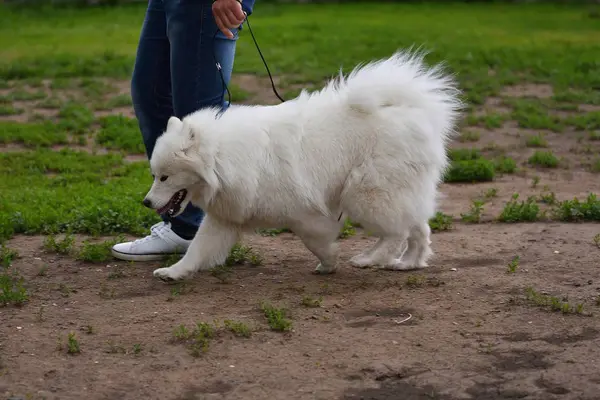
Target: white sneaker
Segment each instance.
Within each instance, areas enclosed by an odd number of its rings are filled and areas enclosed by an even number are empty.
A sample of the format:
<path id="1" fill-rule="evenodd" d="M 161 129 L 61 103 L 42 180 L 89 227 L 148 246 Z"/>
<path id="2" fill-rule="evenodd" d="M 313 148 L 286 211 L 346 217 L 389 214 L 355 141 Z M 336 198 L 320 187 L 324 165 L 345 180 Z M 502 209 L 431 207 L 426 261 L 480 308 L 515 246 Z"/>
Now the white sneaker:
<path id="1" fill-rule="evenodd" d="M 112 255 L 116 258 L 129 261 L 143 261 L 160 260 L 171 254 L 184 254 L 192 240 L 185 240 L 172 231 L 170 223 L 160 222 L 151 227 L 151 234 L 143 238 L 130 242 L 126 242 L 117 244 L 112 247 Z"/>

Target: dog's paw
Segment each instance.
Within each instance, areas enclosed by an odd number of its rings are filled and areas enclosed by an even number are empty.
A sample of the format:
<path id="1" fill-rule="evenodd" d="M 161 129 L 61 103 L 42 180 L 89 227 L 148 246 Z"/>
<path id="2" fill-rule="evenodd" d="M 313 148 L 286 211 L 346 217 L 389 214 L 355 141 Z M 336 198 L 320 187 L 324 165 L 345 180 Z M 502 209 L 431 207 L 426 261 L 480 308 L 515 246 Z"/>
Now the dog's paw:
<path id="1" fill-rule="evenodd" d="M 321 263 L 320 262 L 313 272 L 315 274 L 322 275 L 327 274 L 331 274 L 335 273 L 337 268 L 335 267 L 327 267 L 325 266 Z"/>
<path id="2" fill-rule="evenodd" d="M 153 272 L 153 276 L 165 282 L 172 282 L 180 280 L 184 278 L 184 276 L 176 272 L 172 267 L 167 267 L 169 268 L 161 268 L 157 269 Z"/>

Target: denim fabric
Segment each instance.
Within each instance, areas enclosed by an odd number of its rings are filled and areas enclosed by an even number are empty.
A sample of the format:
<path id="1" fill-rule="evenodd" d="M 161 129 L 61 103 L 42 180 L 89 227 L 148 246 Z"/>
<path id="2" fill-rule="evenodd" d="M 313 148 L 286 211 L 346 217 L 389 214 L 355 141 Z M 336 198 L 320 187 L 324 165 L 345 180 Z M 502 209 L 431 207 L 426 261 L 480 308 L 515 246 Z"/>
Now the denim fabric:
<path id="1" fill-rule="evenodd" d="M 234 39 L 228 39 L 220 32 L 215 35 L 218 28 L 212 16 L 212 0 L 149 0 L 141 32 L 131 84 L 131 90 L 134 109 L 142 135 L 148 158 L 150 158 L 157 138 L 164 132 L 169 117 L 174 116 L 181 118 L 203 107 L 219 105 L 222 99 L 226 99 L 223 83 L 214 61 L 214 56 L 220 64 L 225 82 L 229 83 L 233 67 L 238 31 L 232 28 Z M 185 239 L 192 239 L 204 216 L 203 210 L 189 204 L 184 212 L 175 218 L 170 218 L 166 215 L 161 216 L 165 222 L 171 222 L 173 231 Z M 243 8 L 248 14 L 252 13 L 254 0 L 244 0 Z M 222 107 L 227 108 L 227 103 L 223 102 Z"/>

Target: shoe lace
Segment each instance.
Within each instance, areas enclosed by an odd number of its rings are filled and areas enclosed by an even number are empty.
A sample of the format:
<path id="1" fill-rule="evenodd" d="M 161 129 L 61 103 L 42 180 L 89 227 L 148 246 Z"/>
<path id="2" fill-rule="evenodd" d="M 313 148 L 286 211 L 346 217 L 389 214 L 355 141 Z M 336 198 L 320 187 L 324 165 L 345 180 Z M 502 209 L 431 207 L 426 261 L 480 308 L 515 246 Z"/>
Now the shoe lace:
<path id="1" fill-rule="evenodd" d="M 162 237 L 161 232 L 161 231 L 170 229 L 170 223 L 166 223 L 163 221 L 160 222 L 155 224 L 151 226 L 150 231 L 150 235 L 148 235 L 142 238 L 138 239 L 133 242 L 135 244 L 139 244 L 155 239 L 159 237 Z"/>

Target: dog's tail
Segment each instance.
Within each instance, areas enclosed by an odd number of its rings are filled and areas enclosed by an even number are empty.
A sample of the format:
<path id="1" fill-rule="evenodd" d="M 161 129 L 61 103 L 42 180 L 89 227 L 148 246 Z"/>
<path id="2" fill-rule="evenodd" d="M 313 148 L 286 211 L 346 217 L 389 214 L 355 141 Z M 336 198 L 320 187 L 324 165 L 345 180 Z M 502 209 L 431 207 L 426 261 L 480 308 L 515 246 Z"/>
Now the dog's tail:
<path id="1" fill-rule="evenodd" d="M 342 75 L 336 86 L 339 91 L 346 92 L 347 105 L 352 109 L 361 113 L 371 114 L 384 107 L 403 107 L 407 109 L 420 110 L 432 117 L 431 123 L 436 123 L 435 129 L 445 136 L 452 134 L 454 124 L 458 118 L 464 105 L 460 99 L 460 91 L 453 76 L 445 73 L 441 64 L 428 68 L 424 62 L 425 52 L 421 51 L 398 51 L 389 58 L 357 66 L 345 79 Z"/>

